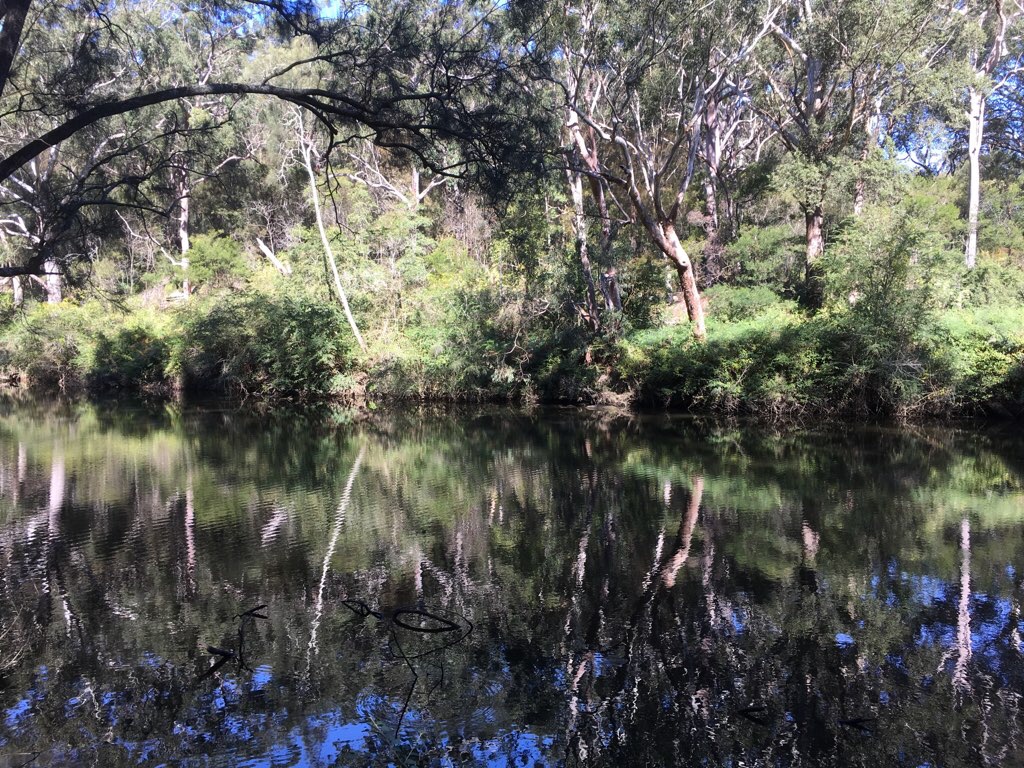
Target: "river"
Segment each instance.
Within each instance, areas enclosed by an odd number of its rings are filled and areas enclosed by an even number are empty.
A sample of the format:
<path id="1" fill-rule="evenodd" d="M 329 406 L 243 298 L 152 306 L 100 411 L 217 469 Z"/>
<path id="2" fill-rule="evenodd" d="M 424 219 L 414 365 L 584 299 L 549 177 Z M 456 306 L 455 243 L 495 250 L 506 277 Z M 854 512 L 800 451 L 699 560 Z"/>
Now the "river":
<path id="1" fill-rule="evenodd" d="M 1022 619 L 1024 552 L 1024 441 L 1018 429 L 848 426 L 784 431 L 653 414 L 629 417 L 578 410 L 393 409 L 353 422 L 343 412 L 246 414 L 234 408 L 52 403 L 0 400 L 0 765 L 129 765 L 848 766 L 1024 765 Z"/>

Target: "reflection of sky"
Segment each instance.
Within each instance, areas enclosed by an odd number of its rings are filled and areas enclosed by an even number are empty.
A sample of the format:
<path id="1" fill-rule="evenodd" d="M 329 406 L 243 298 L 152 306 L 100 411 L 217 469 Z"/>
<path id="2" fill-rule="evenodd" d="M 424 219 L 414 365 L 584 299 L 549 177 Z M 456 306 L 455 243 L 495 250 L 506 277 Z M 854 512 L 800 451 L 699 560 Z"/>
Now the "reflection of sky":
<path id="1" fill-rule="evenodd" d="M 192 636 L 183 630 L 153 652 L 137 652 L 151 637 L 136 642 L 130 634 L 117 634 L 130 615 L 101 604 L 96 614 L 84 618 L 97 629 L 91 640 L 103 656 L 99 665 L 86 664 L 88 677 L 80 674 L 74 646 L 46 648 L 54 661 L 51 683 L 42 667 L 30 681 L 31 663 L 21 681 L 4 692 L 0 714 L 6 729 L 46 745 L 47 717 L 65 715 L 70 723 L 60 731 L 67 740 L 96 744 L 112 729 L 119 756 L 136 761 L 187 758 L 215 748 L 223 765 L 281 765 L 368 764 L 371 760 L 415 763 L 423 749 L 437 766 L 452 763 L 451 750 L 465 750 L 473 764 L 500 766 L 550 764 L 551 751 L 561 755 L 568 702 L 567 654 L 575 661 L 592 646 L 607 649 L 593 654 L 590 671 L 577 688 L 579 722 L 605 729 L 594 735 L 595 744 L 614 737 L 610 722 L 625 715 L 625 699 L 602 699 L 619 684 L 632 647 L 623 641 L 631 616 L 634 559 L 643 558 L 644 573 L 649 567 L 647 516 L 620 518 L 622 544 L 608 564 L 589 558 L 579 625 L 568 638 L 563 638 L 562 603 L 572 563 L 576 563 L 579 517 L 560 518 L 541 504 L 529 514 L 542 517 L 543 535 L 553 537 L 542 560 L 526 547 L 522 561 L 510 539 L 521 534 L 502 520 L 527 519 L 530 494 L 508 489 L 492 520 L 482 516 L 480 530 L 493 532 L 500 549 L 486 535 L 468 539 L 466 572 L 482 592 L 467 595 L 481 619 L 493 609 L 489 598 L 502 582 L 486 583 L 492 555 L 503 569 L 503 579 L 535 578 L 543 599 L 536 605 L 533 591 L 524 596 L 523 615 L 508 628 L 473 636 L 463 669 L 457 659 L 452 678 L 429 699 L 424 692 L 437 674 L 427 669 L 405 718 L 397 749 L 392 738 L 406 691 L 401 679 L 387 676 L 406 669 L 392 658 L 363 657 L 363 666 L 351 665 L 358 680 L 345 679 L 334 687 L 312 685 L 316 698 L 306 698 L 301 684 L 295 684 L 297 664 L 292 652 L 260 658 L 269 645 L 285 643 L 275 626 L 252 654 L 253 672 L 242 672 L 232 662 L 217 676 L 189 689 L 183 701 L 168 702 L 180 692 L 164 684 L 169 674 L 192 674 L 182 647 L 196 648 Z M 635 688 L 673 717 L 675 699 L 657 686 L 661 662 L 686 670 L 688 683 L 707 676 L 712 706 L 729 706 L 713 700 L 715 688 L 755 696 L 772 687 L 762 676 L 799 670 L 806 652 L 811 674 L 836 662 L 849 665 L 843 679 L 876 691 L 878 703 L 892 702 L 893 712 L 906 707 L 906 681 L 919 682 L 924 670 L 947 682 L 952 669 L 937 670 L 941 658 L 955 645 L 960 561 L 949 541 L 935 551 L 912 548 L 882 562 L 835 556 L 835 532 L 827 521 L 821 525 L 822 546 L 813 585 L 785 576 L 753 584 L 728 572 L 729 543 L 738 533 L 724 512 L 715 530 L 716 513 L 704 506 L 691 555 L 668 601 L 659 604 L 656 625 L 670 642 L 666 662 L 654 661 L 639 648 L 638 676 L 650 676 Z M 290 590 L 308 576 L 300 560 L 317 560 L 323 543 L 313 522 L 305 533 L 301 525 L 317 520 L 319 496 L 294 501 L 295 536 L 251 552 L 243 546 L 249 533 L 258 531 L 277 507 L 277 500 L 223 499 L 207 489 L 197 511 L 200 588 L 237 586 L 240 591 L 266 589 L 268 601 L 281 580 Z M 1004 579 L 1016 580 L 1016 570 L 999 559 L 990 568 L 985 536 L 977 538 L 972 587 L 988 590 L 973 592 L 971 603 L 972 676 L 1020 687 L 1010 676 L 1008 644 L 1014 618 Z M 149 604 L 139 595 L 151 588 L 154 595 L 165 587 L 146 580 L 173 572 L 175 552 L 182 553 L 180 507 L 162 503 L 156 522 L 139 524 L 157 542 L 161 558 L 154 572 L 137 571 L 134 551 L 104 544 L 101 555 L 76 543 L 74 568 L 93 557 L 103 576 L 123 567 L 126 583 L 109 590 L 115 605 L 131 605 L 151 617 L 181 597 L 168 590 L 166 602 Z M 394 565 L 380 519 L 345 529 L 355 542 L 351 551 L 334 559 L 339 569 L 365 547 L 367 562 L 386 570 Z M 221 624 L 237 609 L 232 602 L 206 603 L 203 597 L 183 623 L 202 630 L 198 642 L 218 641 Z M 607 568 L 612 597 L 601 605 L 604 635 L 595 641 L 583 633 L 589 601 L 597 605 L 595 569 Z M 84 505 L 66 510 L 68 541 L 92 542 L 95 507 Z M 718 536 L 709 584 L 718 610 L 715 622 L 707 621 L 711 603 L 701 591 L 697 555 L 707 540 Z M 783 525 L 763 542 L 754 536 L 742 540 L 750 547 L 766 546 L 772 557 L 797 558 L 799 548 L 776 547 L 777 541 L 793 541 L 793 531 Z M 438 530 L 437 540 L 422 535 L 434 563 L 442 562 L 447 536 L 456 526 L 445 518 L 423 518 Z M 442 505 L 461 516 L 458 531 L 470 530 L 479 510 L 469 492 Z M 287 621 L 300 619 L 306 605 L 302 594 L 288 592 L 273 612 Z M 156 711 L 169 720 L 156 725 L 157 736 L 140 736 L 128 718 L 147 719 Z M 246 512 L 238 517 L 209 517 L 212 510 L 237 506 Z M 541 488 L 548 477 L 537 468 L 523 471 L 531 484 Z M 46 543 L 39 537 L 31 540 L 33 569 L 47 562 L 36 550 Z M 120 529 L 97 527 L 96 541 L 112 541 Z M 327 671 L 343 657 L 322 654 L 323 669 Z M 159 613 L 158 620 L 177 633 L 176 620 Z M 2 734 L 0 742 L 17 746 L 18 734 Z M 403 546 L 421 534 L 401 531 Z M 64 627 L 55 621 L 54 632 L 62 642 Z M 572 548 L 559 552 L 563 532 Z M 508 604 L 518 609 L 517 597 L 511 589 Z M 673 504 L 684 505 L 686 494 L 676 494 Z M 806 630 L 797 644 L 784 640 Z M 376 510 L 376 498 L 360 508 Z M 333 508 L 334 499 L 327 494 L 325 507 Z M 401 581 L 402 572 L 385 574 Z M 410 528 L 420 518 L 410 513 Z M 379 604 L 387 604 L 387 586 Z M 325 673 L 323 681 L 341 680 Z M 438 481 L 436 495 L 446 487 Z"/>
<path id="2" fill-rule="evenodd" d="M 244 756 L 237 751 L 230 751 L 230 764 L 250 768 L 283 765 L 297 766 L 330 765 L 343 762 L 345 754 L 369 754 L 385 744 L 390 744 L 392 723 L 381 721 L 382 711 L 396 712 L 402 703 L 377 694 L 364 694 L 356 701 L 357 720 L 346 718 L 339 709 L 305 716 L 297 724 L 282 733 L 283 741 L 272 744 L 261 754 Z M 236 695 L 242 688 L 234 678 L 226 678 L 208 702 L 212 706 L 225 711 L 214 733 L 190 724 L 192 717 L 185 715 L 184 722 L 176 723 L 172 733 L 180 740 L 179 755 L 187 755 L 214 742 L 220 732 L 231 734 L 236 740 L 234 744 L 254 742 L 258 732 L 281 727 L 273 715 L 248 712 L 232 706 L 239 703 Z M 459 749 L 471 749 L 474 764 L 501 767 L 543 765 L 556 739 L 527 730 L 501 730 L 494 737 L 460 744 Z M 112 743 L 140 764 L 156 758 L 158 750 L 164 752 L 157 741 L 133 741 L 115 737 Z M 32 700 L 25 698 L 5 711 L 5 723 L 8 729 L 15 729 L 32 708 Z M 411 709 L 406 716 L 403 735 L 417 739 L 420 728 L 431 725 L 425 713 Z M 433 745 L 439 756 L 454 750 L 452 738 L 442 730 Z M 269 669 L 260 669 L 253 674 L 262 677 L 264 686 L 270 679 Z M 114 712 L 109 712 L 112 722 L 118 721 Z M 74 752 L 62 754 L 73 760 Z M 452 765 L 443 758 L 439 765 Z M 402 743 L 412 745 L 403 737 Z M 107 697 L 110 702 L 118 697 Z"/>

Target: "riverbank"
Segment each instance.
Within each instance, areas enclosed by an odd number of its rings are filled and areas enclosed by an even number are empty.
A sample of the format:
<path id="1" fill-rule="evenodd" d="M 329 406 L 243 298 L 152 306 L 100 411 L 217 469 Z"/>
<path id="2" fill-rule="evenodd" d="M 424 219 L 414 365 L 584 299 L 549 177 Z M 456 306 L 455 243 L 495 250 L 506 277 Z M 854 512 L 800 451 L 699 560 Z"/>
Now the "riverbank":
<path id="1" fill-rule="evenodd" d="M 751 416 L 776 421 L 828 418 L 949 419 L 981 416 L 1015 418 L 1024 414 L 1024 309 L 1005 305 L 955 309 L 933 316 L 885 322 L 857 311 L 805 313 L 794 303 L 757 289 L 720 289 L 711 293 L 715 311 L 709 318 L 707 341 L 695 342 L 686 323 L 634 328 L 620 318 L 609 318 L 600 335 L 578 327 L 557 331 L 539 322 L 505 335 L 481 318 L 465 318 L 461 325 L 415 322 L 368 335 L 368 352 L 360 351 L 351 340 L 341 313 L 331 302 L 307 295 L 290 296 L 258 291 L 202 297 L 183 306 L 155 309 L 136 302 L 114 306 L 97 300 L 34 305 L 25 313 L 11 313 L 0 332 L 0 362 L 4 377 L 32 390 L 74 393 L 124 393 L 169 397 L 181 391 L 223 393 L 269 404 L 334 402 L 356 406 L 399 400 L 535 402 L 668 408 L 702 414 Z"/>

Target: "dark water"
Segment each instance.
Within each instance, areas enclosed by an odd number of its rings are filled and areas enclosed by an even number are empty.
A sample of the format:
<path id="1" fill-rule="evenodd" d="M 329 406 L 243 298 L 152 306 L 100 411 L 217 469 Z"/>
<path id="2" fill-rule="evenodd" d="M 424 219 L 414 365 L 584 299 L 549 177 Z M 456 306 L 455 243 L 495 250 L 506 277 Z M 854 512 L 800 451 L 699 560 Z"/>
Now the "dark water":
<path id="1" fill-rule="evenodd" d="M 618 420 L 566 411 L 379 414 L 357 426 L 299 417 L 255 418 L 227 411 L 6 404 L 0 413 L 0 765 L 454 765 L 967 766 L 1024 764 L 1021 596 L 1024 565 L 1024 440 L 1014 432 L 842 429 L 781 435 L 743 426 L 709 427 L 665 416 Z"/>

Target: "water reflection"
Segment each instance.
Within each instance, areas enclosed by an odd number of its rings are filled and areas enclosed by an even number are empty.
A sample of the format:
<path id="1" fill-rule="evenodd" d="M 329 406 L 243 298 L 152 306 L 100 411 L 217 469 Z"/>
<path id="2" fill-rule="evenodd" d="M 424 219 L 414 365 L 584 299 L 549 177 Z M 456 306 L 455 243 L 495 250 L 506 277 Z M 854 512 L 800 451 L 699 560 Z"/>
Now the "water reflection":
<path id="1" fill-rule="evenodd" d="M 357 765 L 1008 765 L 1021 763 L 1021 557 L 1024 552 L 1024 450 L 1013 436 L 937 430 L 866 430 L 778 435 L 749 428 L 705 426 L 663 417 L 610 421 L 563 411 L 387 414 L 347 427 L 288 416 L 258 419 L 216 409 L 154 410 L 0 403 L 0 765 L 92 764 Z"/>

